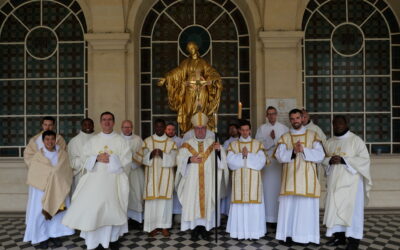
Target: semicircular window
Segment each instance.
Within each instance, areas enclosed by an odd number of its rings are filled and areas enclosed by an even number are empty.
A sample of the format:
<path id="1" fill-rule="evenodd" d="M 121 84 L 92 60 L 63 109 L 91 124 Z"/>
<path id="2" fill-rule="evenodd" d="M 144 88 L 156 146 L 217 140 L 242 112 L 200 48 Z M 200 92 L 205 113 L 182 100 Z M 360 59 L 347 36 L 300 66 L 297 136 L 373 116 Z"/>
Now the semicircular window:
<path id="1" fill-rule="evenodd" d="M 140 57 L 140 70 L 141 136 L 146 137 L 152 134 L 152 122 L 159 117 L 171 122 L 176 120 L 176 114 L 168 108 L 167 90 L 156 85 L 157 81 L 170 70 L 178 66 L 181 61 L 187 57 L 186 46 L 189 41 L 198 43 L 200 55 L 215 68 L 221 75 L 223 79 L 223 89 L 219 110 L 219 120 L 218 127 L 226 129 L 229 122 L 237 117 L 239 100 L 243 103 L 243 118 L 250 118 L 250 56 L 249 35 L 246 22 L 239 8 L 230 0 L 225 1 L 209 0 L 173 0 L 165 1 L 159 0 L 150 9 L 144 21 L 141 32 Z M 221 136 L 226 135 L 226 131 L 219 129 Z"/>
<path id="2" fill-rule="evenodd" d="M 76 0 L 57 1 L 53 0 L 34 0 L 30 1 L 14 0 L 8 0 L 0 8 L 0 148 L 0 156 L 15 157 L 22 157 L 24 148 L 29 139 L 40 131 L 40 121 L 43 116 L 53 116 L 57 121 L 57 132 L 63 135 L 67 141 L 78 132 L 80 125 L 80 120 L 86 116 L 87 110 L 86 100 L 87 92 L 87 62 L 86 57 L 87 45 L 84 40 L 86 25 L 83 11 Z"/>
<path id="3" fill-rule="evenodd" d="M 350 129 L 366 141 L 370 152 L 400 153 L 400 36 L 398 22 L 390 6 L 383 0 L 376 1 L 364 0 L 310 0 L 303 17 L 303 29 L 305 33 L 303 44 L 304 105 L 315 121 L 324 131 L 329 136 L 334 135 L 330 125 L 334 114 L 344 114 L 350 119 Z"/>

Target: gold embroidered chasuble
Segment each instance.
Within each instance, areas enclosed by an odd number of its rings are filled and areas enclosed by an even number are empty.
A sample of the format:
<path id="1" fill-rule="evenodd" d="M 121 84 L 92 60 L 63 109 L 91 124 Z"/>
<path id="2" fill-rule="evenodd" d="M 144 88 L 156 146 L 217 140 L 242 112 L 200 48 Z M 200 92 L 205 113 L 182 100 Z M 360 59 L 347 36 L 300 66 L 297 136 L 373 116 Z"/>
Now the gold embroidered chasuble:
<path id="1" fill-rule="evenodd" d="M 281 188 L 280 195 L 293 195 L 316 198 L 320 198 L 320 184 L 318 180 L 316 163 L 304 159 L 303 153 L 298 153 L 294 159 L 289 162 L 283 163 L 283 169 L 281 179 Z M 285 134 L 279 139 L 277 149 L 278 151 L 281 144 L 285 145 L 287 150 L 293 150 L 295 144 L 300 141 L 304 148 L 312 149 L 314 142 L 321 142 L 321 141 L 317 133 L 311 130 L 305 129 L 305 132 L 300 134 L 289 132 Z M 274 156 L 276 157 L 277 152 L 276 150 Z"/>
<path id="2" fill-rule="evenodd" d="M 231 161 L 238 161 L 238 159 L 233 159 L 230 156 L 230 151 L 234 154 L 241 154 L 244 147 L 248 148 L 248 152 L 254 154 L 254 158 L 250 159 L 250 155 L 245 159 L 243 159 L 244 166 L 232 171 L 232 183 L 231 203 L 236 203 L 240 204 L 253 203 L 261 204 L 263 195 L 263 185 L 262 181 L 261 170 L 268 160 L 263 144 L 257 140 L 252 139 L 248 141 L 243 141 L 242 138 L 229 144 L 228 151 L 228 164 L 232 170 Z M 248 162 L 252 167 L 248 166 Z"/>
<path id="3" fill-rule="evenodd" d="M 200 219 L 206 219 L 208 222 L 213 215 L 215 203 L 215 155 L 213 147 L 215 141 L 211 139 L 203 139 L 203 140 L 192 138 L 182 144 L 177 158 L 178 168 L 177 172 L 180 178 L 178 178 L 176 184 L 178 197 L 182 205 L 182 221 L 186 222 L 193 221 Z M 220 156 L 218 166 L 218 194 L 220 198 L 221 189 L 227 189 L 222 187 L 222 179 L 226 178 L 225 183 L 227 183 L 228 171 L 226 164 L 226 160 L 225 151 L 221 145 Z M 188 158 L 199 154 L 204 160 L 200 163 L 188 163 Z"/>
<path id="4" fill-rule="evenodd" d="M 142 150 L 135 155 L 134 158 L 136 162 L 141 162 L 145 167 L 145 187 L 143 196 L 144 200 L 165 199 L 172 199 L 174 184 L 174 168 L 176 165 L 176 160 L 177 148 L 175 142 L 164 134 L 162 137 L 155 135 L 149 137 L 144 140 L 144 144 Z M 155 149 L 159 149 L 163 151 L 163 158 L 157 156 L 151 159 L 150 158 L 150 154 Z"/>

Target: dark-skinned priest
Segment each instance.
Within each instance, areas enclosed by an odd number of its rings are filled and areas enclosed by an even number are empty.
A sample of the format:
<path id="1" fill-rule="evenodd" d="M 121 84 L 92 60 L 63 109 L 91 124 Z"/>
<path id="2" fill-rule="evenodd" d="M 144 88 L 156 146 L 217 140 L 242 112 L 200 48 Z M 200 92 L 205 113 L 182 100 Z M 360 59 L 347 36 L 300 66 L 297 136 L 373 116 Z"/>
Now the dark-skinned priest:
<path id="1" fill-rule="evenodd" d="M 364 208 L 364 204 L 368 202 L 369 196 L 369 192 L 372 186 L 372 182 L 370 172 L 370 157 L 366 146 L 363 140 L 358 136 L 350 131 L 345 116 L 337 115 L 333 120 L 334 137 L 330 138 L 325 144 L 326 157 L 322 164 L 326 168 L 327 182 L 327 193 L 324 218 L 323 222 L 327 227 L 326 236 L 330 237 L 335 236 L 326 244 L 330 246 L 346 245 L 346 239 L 348 240 L 346 249 L 358 249 L 359 242 L 363 235 Z"/>

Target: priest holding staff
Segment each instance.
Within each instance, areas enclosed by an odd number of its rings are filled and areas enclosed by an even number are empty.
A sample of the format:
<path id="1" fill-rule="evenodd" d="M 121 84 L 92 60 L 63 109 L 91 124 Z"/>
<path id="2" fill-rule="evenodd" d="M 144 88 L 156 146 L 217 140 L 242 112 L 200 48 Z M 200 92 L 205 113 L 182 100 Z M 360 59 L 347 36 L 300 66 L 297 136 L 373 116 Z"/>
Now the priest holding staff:
<path id="1" fill-rule="evenodd" d="M 177 170 L 177 179 L 176 184 L 178 197 L 182 205 L 181 230 L 184 231 L 190 229 L 192 230 L 192 240 L 198 240 L 200 235 L 205 240 L 209 239 L 208 231 L 219 225 L 219 217 L 218 220 L 218 225 L 215 225 L 215 202 L 220 202 L 215 200 L 215 172 L 215 157 L 217 157 L 218 164 L 218 190 L 221 189 L 222 178 L 228 176 L 227 169 L 225 152 L 222 146 L 211 139 L 206 139 L 206 134 L 208 119 L 205 114 L 200 112 L 193 115 L 191 120 L 194 127 L 195 137 L 190 139 L 184 143 L 179 150 L 177 158 L 178 169 Z M 216 155 L 215 150 L 219 151 Z M 224 183 L 228 183 L 226 179 Z"/>

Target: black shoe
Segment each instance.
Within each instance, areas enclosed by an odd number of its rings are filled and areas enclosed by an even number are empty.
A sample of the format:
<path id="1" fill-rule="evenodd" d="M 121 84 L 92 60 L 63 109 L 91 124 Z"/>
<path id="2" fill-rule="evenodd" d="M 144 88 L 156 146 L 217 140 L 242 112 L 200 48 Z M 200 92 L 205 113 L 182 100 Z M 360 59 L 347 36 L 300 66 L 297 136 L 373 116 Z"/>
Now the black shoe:
<path id="1" fill-rule="evenodd" d="M 281 245 L 288 246 L 288 247 L 293 246 L 294 243 L 291 237 L 287 237 L 286 240 L 287 241 L 284 241 L 280 240 L 279 242 Z"/>
<path id="2" fill-rule="evenodd" d="M 61 247 L 62 245 L 62 241 L 60 239 L 56 238 L 50 238 L 50 242 L 54 245 L 51 247 L 56 248 Z"/>
<path id="3" fill-rule="evenodd" d="M 348 243 L 346 247 L 346 250 L 358 250 L 359 245 L 360 241 L 359 239 L 354 239 L 356 238 L 349 237 L 348 239 Z"/>
<path id="4" fill-rule="evenodd" d="M 208 241 L 210 241 L 211 240 L 210 235 L 210 233 L 204 228 L 202 228 L 200 232 L 200 234 L 203 240 Z"/>
<path id="5" fill-rule="evenodd" d="M 325 244 L 328 246 L 333 246 L 346 245 L 346 241 L 345 232 L 338 232 L 333 234 L 334 237 Z"/>
<path id="6" fill-rule="evenodd" d="M 47 241 L 39 242 L 41 243 L 36 246 L 35 247 L 35 248 L 40 249 L 48 249 L 49 246 L 48 242 L 49 244 L 49 240 L 45 240 Z"/>
<path id="7" fill-rule="evenodd" d="M 119 250 L 120 246 L 120 243 L 117 241 L 113 242 L 110 242 L 109 247 L 111 250 Z"/>
<path id="8" fill-rule="evenodd" d="M 191 238 L 190 240 L 195 242 L 199 240 L 199 234 L 197 228 L 196 228 L 192 230 L 191 234 Z"/>
<path id="9" fill-rule="evenodd" d="M 104 250 L 105 248 L 100 244 L 94 249 L 97 250 Z"/>
<path id="10" fill-rule="evenodd" d="M 324 244 L 327 246 L 333 246 L 346 245 L 346 241 L 342 239 L 336 238 L 335 237 L 331 239 Z"/>

